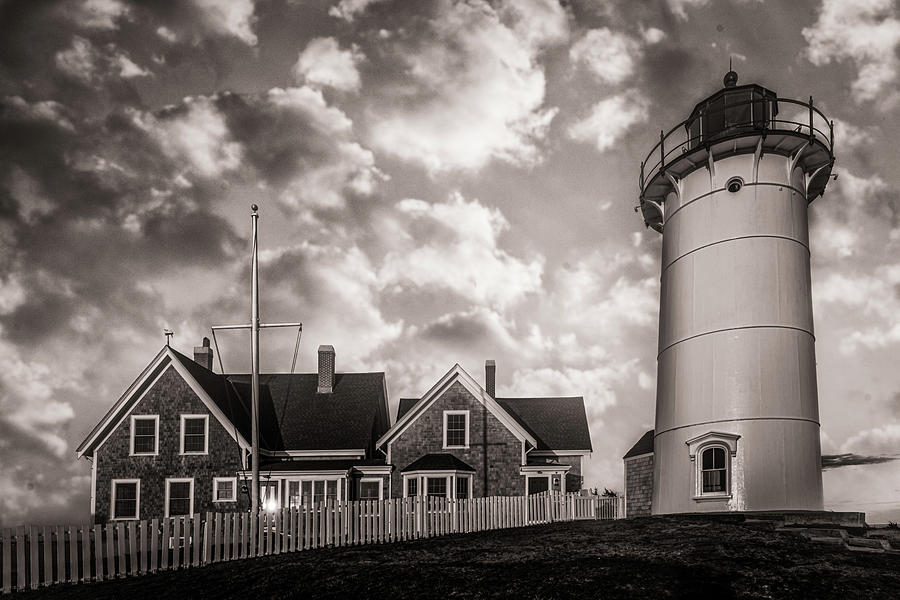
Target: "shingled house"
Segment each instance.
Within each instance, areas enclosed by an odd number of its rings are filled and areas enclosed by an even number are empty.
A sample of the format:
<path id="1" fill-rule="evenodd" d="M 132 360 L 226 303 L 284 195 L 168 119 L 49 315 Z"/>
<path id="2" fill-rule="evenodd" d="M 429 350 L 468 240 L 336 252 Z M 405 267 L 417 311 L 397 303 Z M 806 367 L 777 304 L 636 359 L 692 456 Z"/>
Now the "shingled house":
<path id="1" fill-rule="evenodd" d="M 396 422 L 377 442 L 377 446 L 385 451 L 387 462 L 394 467 L 391 477 L 391 493 L 394 498 L 421 495 L 462 498 L 501 495 L 519 495 L 551 491 L 578 491 L 582 486 L 582 458 L 593 450 L 582 397 L 499 398 L 495 396 L 496 367 L 493 361 L 486 361 L 484 389 L 458 363 L 419 399 L 400 399 Z"/>
<path id="2" fill-rule="evenodd" d="M 212 372 L 212 352 L 206 338 L 203 345 L 194 349 L 194 361 L 166 345 L 78 447 L 77 456 L 92 460 L 91 512 L 96 522 L 218 511 L 246 510 L 249 506 L 250 428 L 250 375 L 223 375 Z M 391 469 L 375 449 L 375 441 L 390 428 L 384 373 L 335 373 L 335 352 L 331 346 L 319 347 L 319 372 L 308 374 L 261 374 L 260 384 L 261 501 L 263 505 L 290 506 L 329 499 L 367 499 L 383 497 Z"/>
<path id="3" fill-rule="evenodd" d="M 335 373 L 335 350 L 330 346 L 320 346 L 318 373 L 260 375 L 261 506 L 268 508 L 296 506 L 326 500 L 364 500 L 406 496 L 479 497 L 581 489 L 581 459 L 592 451 L 583 398 L 494 398 L 494 362 L 488 361 L 485 390 L 457 364 L 420 399 L 401 399 L 396 423 L 390 427 L 385 373 Z M 76 455 L 92 461 L 91 511 L 95 521 L 142 519 L 210 511 L 229 512 L 249 509 L 250 425 L 250 376 L 246 374 L 218 374 L 212 371 L 213 356 L 207 339 L 195 349 L 193 360 L 169 347 L 162 349 L 78 447 Z"/>
<path id="4" fill-rule="evenodd" d="M 626 511 L 626 517 L 647 516 L 651 514 L 653 483 L 654 451 L 654 430 L 649 430 L 635 443 L 623 457 L 624 464 L 626 495 L 627 500 Z"/>

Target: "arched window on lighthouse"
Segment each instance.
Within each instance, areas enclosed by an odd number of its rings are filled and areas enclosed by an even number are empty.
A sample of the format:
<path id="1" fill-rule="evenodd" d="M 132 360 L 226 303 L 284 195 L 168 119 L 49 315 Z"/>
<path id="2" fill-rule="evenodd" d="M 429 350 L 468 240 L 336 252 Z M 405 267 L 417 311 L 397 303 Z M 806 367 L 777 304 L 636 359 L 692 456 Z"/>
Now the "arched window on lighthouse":
<path id="1" fill-rule="evenodd" d="M 711 431 L 685 441 L 689 455 L 694 467 L 692 491 L 694 500 L 699 502 L 708 501 L 722 501 L 731 498 L 734 461 L 738 451 L 738 441 L 741 436 L 733 433 Z"/>
<path id="2" fill-rule="evenodd" d="M 728 479 L 727 466 L 726 449 L 720 446 L 715 446 L 704 449 L 701 454 L 701 494 L 713 493 L 718 494 L 727 493 L 727 483 Z"/>

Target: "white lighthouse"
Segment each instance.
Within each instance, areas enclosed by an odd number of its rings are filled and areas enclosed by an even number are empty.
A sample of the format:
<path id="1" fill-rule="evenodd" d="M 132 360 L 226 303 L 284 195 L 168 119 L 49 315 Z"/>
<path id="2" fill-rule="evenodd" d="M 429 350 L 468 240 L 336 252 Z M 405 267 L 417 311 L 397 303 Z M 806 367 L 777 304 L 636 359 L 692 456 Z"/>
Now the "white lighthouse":
<path id="1" fill-rule="evenodd" d="M 696 105 L 689 117 L 666 133 L 641 165 L 640 208 L 645 224 L 662 234 L 661 287 L 652 502 L 652 514 L 719 511 L 821 510 L 823 502 L 807 212 L 808 204 L 824 192 L 834 162 L 832 125 L 810 101 L 779 99 L 774 92 L 755 84 L 737 86 L 737 74 L 729 70 L 722 89 Z"/>

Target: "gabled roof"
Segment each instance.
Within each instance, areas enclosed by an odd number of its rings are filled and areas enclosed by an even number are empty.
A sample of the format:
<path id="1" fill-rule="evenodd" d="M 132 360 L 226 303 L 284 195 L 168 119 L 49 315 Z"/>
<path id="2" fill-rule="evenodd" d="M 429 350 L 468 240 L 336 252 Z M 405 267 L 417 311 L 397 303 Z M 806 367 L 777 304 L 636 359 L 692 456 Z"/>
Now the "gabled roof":
<path id="1" fill-rule="evenodd" d="M 471 377 L 459 364 L 455 364 L 426 394 L 411 407 L 407 409 L 389 430 L 377 440 L 376 447 L 381 447 L 400 434 L 452 385 L 458 382 L 478 401 L 482 403 L 510 432 L 523 442 L 528 441 L 534 448 L 537 444 L 537 439 L 512 416 Z"/>
<path id="2" fill-rule="evenodd" d="M 583 397 L 540 397 L 538 398 L 496 398 L 498 402 L 525 427 L 533 434 L 538 441 L 537 450 L 550 450 L 555 451 L 572 450 L 593 451 Z"/>
<path id="3" fill-rule="evenodd" d="M 418 398 L 400 398 L 397 415 L 395 422 L 400 420 L 419 400 Z"/>
<path id="4" fill-rule="evenodd" d="M 623 457 L 625 459 L 636 456 L 652 453 L 654 452 L 654 430 L 649 430 L 641 437 Z"/>
<path id="5" fill-rule="evenodd" d="M 497 402 L 525 429 L 537 440 L 536 449 L 558 451 L 568 450 L 593 451 L 584 404 L 583 397 L 544 397 L 542 398 L 496 398 Z M 397 417 L 397 422 L 420 400 L 413 398 L 401 398 L 399 403 Z"/>
<path id="6" fill-rule="evenodd" d="M 430 453 L 419 458 L 401 470 L 402 473 L 416 471 L 444 471 L 451 470 L 475 472 L 475 469 L 454 455 L 447 453 Z"/>
<path id="7" fill-rule="evenodd" d="M 318 374 L 307 374 L 261 374 L 260 380 L 260 447 L 271 452 L 298 450 L 359 450 L 364 453 L 373 446 L 373 438 L 380 434 L 378 423 L 388 423 L 384 373 L 336 373 L 333 393 L 317 394 Z M 78 456 L 89 454 L 105 440 L 162 372 L 171 366 L 175 368 L 232 436 L 243 446 L 249 448 L 250 432 L 250 375 L 242 374 L 221 375 L 213 372 L 169 347 L 164 347 L 147 368 L 114 405 L 77 450 Z"/>

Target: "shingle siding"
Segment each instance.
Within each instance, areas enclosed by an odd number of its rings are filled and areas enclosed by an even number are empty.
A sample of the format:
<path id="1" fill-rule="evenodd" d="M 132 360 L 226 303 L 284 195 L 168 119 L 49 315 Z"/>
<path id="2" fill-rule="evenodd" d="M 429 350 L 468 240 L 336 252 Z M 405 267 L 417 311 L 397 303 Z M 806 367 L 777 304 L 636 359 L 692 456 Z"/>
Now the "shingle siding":
<path id="1" fill-rule="evenodd" d="M 221 424 L 173 367 L 169 367 L 154 384 L 132 411 L 131 415 L 159 415 L 158 456 L 130 456 L 130 416 L 126 417 L 113 431 L 107 440 L 95 451 L 96 469 L 96 503 L 95 522 L 105 522 L 110 518 L 111 479 L 140 479 L 140 519 L 162 517 L 165 513 L 165 478 L 194 478 L 194 512 L 240 510 L 246 502 L 212 503 L 213 477 L 234 477 L 241 467 L 239 446 Z M 207 414 L 209 424 L 208 455 L 180 455 L 180 414 Z M 238 501 L 242 499 L 238 488 Z"/>
<path id="2" fill-rule="evenodd" d="M 522 450 L 522 442 L 458 381 L 450 386 L 424 413 L 418 416 L 406 430 L 391 442 L 391 461 L 394 466 L 392 477 L 392 495 L 399 498 L 403 495 L 401 470 L 422 456 L 429 453 L 450 453 L 475 469 L 472 492 L 474 497 L 501 495 L 524 495 L 525 478 L 520 473 Z M 444 410 L 469 410 L 469 447 L 465 449 L 443 449 L 443 414 Z M 488 449 L 485 456 L 485 442 Z"/>
<path id="3" fill-rule="evenodd" d="M 627 517 L 647 516 L 651 514 L 651 503 L 653 487 L 653 467 L 654 455 L 650 454 L 636 458 L 625 459 L 625 477 L 627 504 Z"/>

